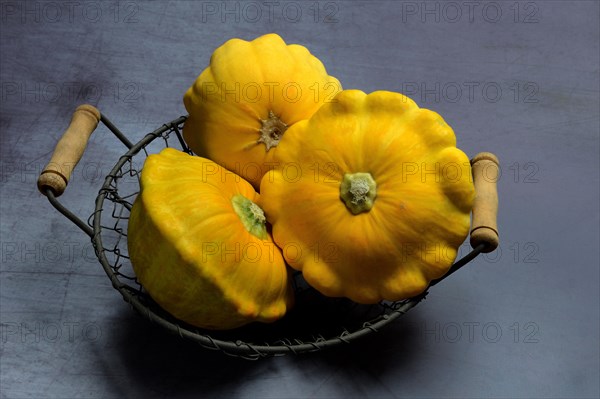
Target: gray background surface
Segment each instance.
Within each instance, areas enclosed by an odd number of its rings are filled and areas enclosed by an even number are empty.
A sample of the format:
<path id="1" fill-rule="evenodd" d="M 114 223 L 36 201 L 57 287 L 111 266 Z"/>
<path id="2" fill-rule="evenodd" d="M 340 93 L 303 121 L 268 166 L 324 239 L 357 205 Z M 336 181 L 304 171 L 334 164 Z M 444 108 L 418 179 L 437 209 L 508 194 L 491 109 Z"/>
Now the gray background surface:
<path id="1" fill-rule="evenodd" d="M 0 1 L 1 237 L 1 295 L 0 390 L 2 398 L 163 397 L 436 397 L 599 397 L 599 2 L 591 1 L 382 2 L 342 1 L 320 2 L 243 2 L 139 1 L 25 2 Z M 440 112 L 457 133 L 458 145 L 470 156 L 485 150 L 497 153 L 503 165 L 499 182 L 501 247 L 433 289 L 426 301 L 378 334 L 350 346 L 328 352 L 248 362 L 198 348 L 174 338 L 137 316 L 113 289 L 97 261 L 87 237 L 53 209 L 34 187 L 38 176 L 77 104 L 92 102 L 134 141 L 163 123 L 185 113 L 181 98 L 218 46 L 231 37 L 250 39 L 267 32 L 279 32 L 287 42 L 305 44 L 347 88 L 401 91 L 413 97 L 419 105 Z M 102 179 L 125 149 L 105 128 L 93 136 L 79 168 L 61 201 L 77 214 L 87 218 Z"/>

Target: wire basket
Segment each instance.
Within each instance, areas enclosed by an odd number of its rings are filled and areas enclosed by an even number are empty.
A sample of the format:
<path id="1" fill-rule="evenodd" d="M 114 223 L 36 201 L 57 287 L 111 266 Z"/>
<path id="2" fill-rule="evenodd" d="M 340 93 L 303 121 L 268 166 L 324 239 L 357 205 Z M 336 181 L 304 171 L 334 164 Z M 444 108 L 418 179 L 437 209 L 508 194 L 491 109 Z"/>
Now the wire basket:
<path id="1" fill-rule="evenodd" d="M 290 354 L 310 352 L 345 344 L 378 331 L 407 312 L 426 297 L 428 290 L 413 298 L 395 302 L 384 301 L 374 305 L 361 305 L 344 298 L 327 298 L 307 285 L 300 272 L 294 272 L 292 279 L 296 299 L 294 308 L 280 320 L 270 324 L 254 323 L 233 330 L 223 331 L 202 330 L 176 319 L 154 302 L 137 280 L 130 262 L 127 249 L 127 226 L 130 210 L 139 190 L 140 169 L 149 154 L 156 153 L 166 147 L 174 147 L 191 154 L 181 134 L 186 117 L 183 116 L 163 125 L 134 144 L 102 114 L 90 105 L 81 105 L 75 112 L 69 127 L 57 145 L 52 159 L 40 176 L 38 187 L 54 207 L 90 236 L 97 257 L 113 286 L 132 307 L 144 317 L 171 332 L 209 349 L 221 351 L 226 354 L 251 359 Z M 105 179 L 95 201 L 95 210 L 85 223 L 56 200 L 65 190 L 72 170 L 60 166 L 77 164 L 82 155 L 89 137 L 97 125 L 100 120 L 128 149 L 119 159 Z M 472 251 L 454 264 L 445 276 L 430 283 L 431 287 L 457 270 L 482 252 L 489 252 L 497 247 L 497 232 L 495 238 L 474 239 L 473 228 L 471 236 Z M 495 212 L 490 219 L 478 227 L 495 230 Z"/>

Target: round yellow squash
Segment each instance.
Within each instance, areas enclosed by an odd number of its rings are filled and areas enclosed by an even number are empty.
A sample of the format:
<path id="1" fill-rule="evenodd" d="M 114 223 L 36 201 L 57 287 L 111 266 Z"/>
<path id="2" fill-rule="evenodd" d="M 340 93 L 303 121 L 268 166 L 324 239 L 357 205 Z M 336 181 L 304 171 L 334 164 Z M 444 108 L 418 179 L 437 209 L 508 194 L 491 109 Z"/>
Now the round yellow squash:
<path id="1" fill-rule="evenodd" d="M 189 115 L 183 130 L 184 138 L 191 149 L 197 154 L 210 159 L 248 180 L 258 190 L 263 174 L 272 168 L 273 156 L 280 141 L 285 139 L 285 131 L 299 121 L 310 117 L 322 104 L 330 101 L 342 89 L 338 79 L 328 75 L 322 63 L 303 46 L 294 44 L 288 45 L 277 34 L 267 34 L 250 41 L 231 39 L 214 51 L 210 60 L 210 65 L 203 71 L 184 95 L 184 103 Z"/>
<path id="2" fill-rule="evenodd" d="M 400 94 L 382 91 L 369 94 L 356 90 L 340 92 L 333 103 L 324 105 L 313 117 L 290 128 L 276 153 L 277 168 L 265 175 L 261 184 L 260 204 L 273 228 L 273 236 L 290 266 L 301 271 L 309 284 L 327 296 L 346 297 L 360 303 L 375 303 L 382 300 L 394 301 L 414 296 L 424 291 L 431 280 L 443 276 L 454 261 L 458 248 L 468 233 L 474 194 L 469 158 L 457 148 L 454 132 L 437 113 L 419 107 L 410 99 Z"/>
<path id="3" fill-rule="evenodd" d="M 149 155 L 143 167 L 141 177 L 141 190 L 133 205 L 128 226 L 128 248 L 131 261 L 138 280 L 158 304 L 178 319 L 196 326 L 209 329 L 231 329 L 253 321 L 270 322 L 284 316 L 293 299 L 286 266 L 279 250 L 274 244 L 267 230 L 264 213 L 256 204 L 258 195 L 249 183 L 207 159 L 192 156 L 171 148 L 166 148 L 159 154 Z"/>

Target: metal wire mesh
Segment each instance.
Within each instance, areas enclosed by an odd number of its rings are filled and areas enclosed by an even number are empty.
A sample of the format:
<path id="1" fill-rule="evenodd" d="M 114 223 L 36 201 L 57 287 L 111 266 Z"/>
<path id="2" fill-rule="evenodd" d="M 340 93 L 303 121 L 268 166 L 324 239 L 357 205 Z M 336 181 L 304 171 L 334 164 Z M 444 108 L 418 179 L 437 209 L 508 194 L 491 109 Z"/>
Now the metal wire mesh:
<path id="1" fill-rule="evenodd" d="M 87 222 L 93 229 L 92 240 L 99 260 L 114 286 L 128 303 L 142 315 L 173 333 L 193 341 L 208 349 L 220 350 L 227 354 L 251 359 L 272 356 L 315 351 L 337 345 L 350 343 L 354 340 L 377 331 L 409 310 L 425 297 L 426 293 L 414 298 L 397 302 L 384 302 L 374 305 L 360 305 L 343 298 L 326 298 L 307 285 L 298 271 L 292 278 L 296 296 L 296 305 L 283 319 L 270 324 L 254 323 L 231 331 L 212 331 L 202 330 L 179 321 L 163 310 L 152 299 L 137 280 L 129 259 L 127 248 L 127 226 L 130 210 L 139 190 L 140 172 L 146 157 L 167 147 L 174 147 L 190 152 L 181 136 L 181 130 L 186 118 L 180 117 L 147 135 L 122 156 L 106 178 L 96 200 L 96 208 Z M 109 123 L 104 124 L 116 133 L 113 125 Z"/>

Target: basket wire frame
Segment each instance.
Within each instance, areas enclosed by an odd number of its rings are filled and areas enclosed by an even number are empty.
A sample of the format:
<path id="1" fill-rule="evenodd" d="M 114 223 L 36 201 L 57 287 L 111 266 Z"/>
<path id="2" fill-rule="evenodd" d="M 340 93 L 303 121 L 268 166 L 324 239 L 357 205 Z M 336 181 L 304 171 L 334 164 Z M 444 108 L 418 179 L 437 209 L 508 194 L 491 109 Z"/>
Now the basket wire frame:
<path id="1" fill-rule="evenodd" d="M 176 319 L 155 303 L 137 280 L 130 263 L 127 251 L 127 224 L 131 208 L 139 190 L 140 171 L 146 157 L 167 147 L 179 147 L 182 151 L 192 154 L 182 137 L 181 131 L 187 117 L 183 116 L 163 125 L 134 144 L 102 114 L 101 121 L 129 150 L 121 156 L 106 178 L 96 198 L 94 211 L 85 223 L 61 204 L 50 189 L 46 191 L 47 197 L 53 206 L 90 236 L 97 256 L 112 285 L 133 308 L 150 321 L 159 325 L 168 331 L 195 342 L 205 348 L 222 351 L 226 354 L 253 360 L 259 358 L 316 351 L 350 342 L 377 331 L 410 310 L 426 297 L 428 290 L 413 298 L 395 302 L 384 301 L 374 305 L 360 305 L 343 298 L 326 298 L 307 285 L 300 272 L 294 272 L 292 280 L 296 297 L 296 306 L 282 319 L 270 324 L 255 323 L 229 331 L 219 331 L 203 330 Z M 486 247 L 482 244 L 455 263 L 444 277 L 431 282 L 430 287 L 436 284 L 476 257 Z"/>

